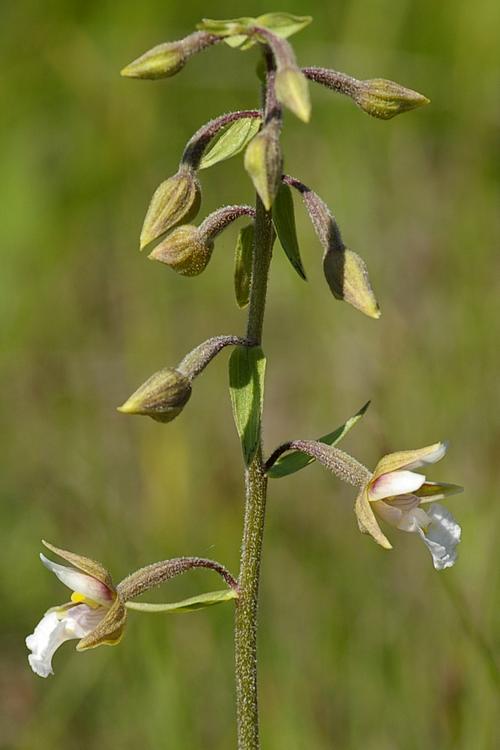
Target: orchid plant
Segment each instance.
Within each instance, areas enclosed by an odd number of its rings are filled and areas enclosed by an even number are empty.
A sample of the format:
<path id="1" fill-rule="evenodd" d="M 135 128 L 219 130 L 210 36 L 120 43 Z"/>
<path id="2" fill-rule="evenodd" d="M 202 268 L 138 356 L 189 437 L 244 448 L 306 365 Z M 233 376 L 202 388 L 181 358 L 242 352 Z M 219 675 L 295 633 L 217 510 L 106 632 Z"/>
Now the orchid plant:
<path id="1" fill-rule="evenodd" d="M 236 51 L 257 47 L 261 54 L 257 71 L 261 92 L 261 107 L 223 114 L 200 127 L 186 144 L 177 172 L 160 184 L 152 197 L 140 236 L 140 247 L 148 249 L 150 258 L 185 276 L 195 276 L 207 269 L 218 235 L 242 217 L 248 222 L 239 230 L 235 253 L 234 289 L 237 306 L 248 309 L 246 335 L 217 335 L 200 344 L 174 367 L 166 367 L 151 375 L 118 410 L 126 414 L 146 415 L 164 424 L 179 416 L 189 400 L 195 379 L 226 346 L 234 347 L 229 360 L 229 388 L 236 428 L 242 447 L 245 481 L 244 518 L 239 575 L 235 577 L 218 561 L 195 557 L 177 558 L 147 565 L 114 586 L 110 575 L 100 563 L 44 543 L 55 554 L 63 558 L 71 567 L 56 563 L 41 555 L 42 563 L 73 591 L 69 602 L 48 610 L 27 640 L 31 668 L 43 678 L 51 674 L 53 653 L 65 640 L 78 639 L 77 650 L 117 644 L 123 635 L 129 609 L 144 612 L 185 612 L 232 600 L 235 606 L 235 661 L 238 749 L 255 750 L 259 747 L 257 688 L 257 608 L 268 480 L 286 477 L 316 461 L 358 490 L 354 508 L 360 530 L 386 549 L 392 548 L 377 519 L 403 531 L 417 533 L 429 550 L 437 571 L 454 565 L 461 529 L 447 509 L 435 502 L 462 489 L 456 485 L 432 483 L 414 469 L 440 461 L 447 449 L 444 443 L 383 456 L 373 472 L 336 446 L 367 411 L 368 404 L 334 431 L 315 440 L 294 439 L 277 447 L 266 460 L 262 440 L 262 422 L 266 360 L 261 346 L 269 270 L 276 238 L 300 278 L 306 279 L 295 228 L 293 192 L 301 198 L 323 250 L 323 273 L 333 295 L 375 320 L 381 316 L 363 258 L 345 246 L 338 226 L 326 203 L 300 180 L 284 173 L 280 138 L 285 108 L 307 123 L 311 112 L 309 81 L 349 97 L 368 115 L 385 120 L 428 103 L 423 95 L 384 79 L 359 80 L 331 69 L 299 66 L 288 38 L 306 27 L 312 19 L 284 13 L 270 13 L 254 18 L 202 21 L 195 32 L 178 41 L 157 45 L 123 69 L 122 76 L 140 79 L 162 79 L 178 73 L 192 56 L 221 42 Z M 255 206 L 230 205 L 219 208 L 197 225 L 191 224 L 202 206 L 199 172 L 243 152 L 246 170 L 256 190 Z M 212 570 L 224 580 L 225 588 L 173 603 L 155 604 L 133 601 L 139 596 L 171 578 L 201 566 Z"/>

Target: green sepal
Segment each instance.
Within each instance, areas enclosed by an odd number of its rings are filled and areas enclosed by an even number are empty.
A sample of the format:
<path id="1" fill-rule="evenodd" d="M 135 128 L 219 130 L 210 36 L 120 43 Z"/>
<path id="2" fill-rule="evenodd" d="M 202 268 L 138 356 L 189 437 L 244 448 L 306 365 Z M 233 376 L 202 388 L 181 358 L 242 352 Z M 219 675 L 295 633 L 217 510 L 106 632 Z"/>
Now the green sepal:
<path id="1" fill-rule="evenodd" d="M 250 288 L 252 269 L 252 261 L 254 241 L 254 225 L 250 224 L 242 228 L 239 233 L 237 240 L 235 252 L 234 285 L 236 299 L 238 306 L 242 309 L 246 307 L 249 302 Z"/>
<path id="2" fill-rule="evenodd" d="M 265 369 L 266 361 L 262 349 L 258 347 L 238 347 L 233 350 L 229 362 L 229 377 L 231 401 L 235 423 L 241 442 L 245 462 L 248 466 L 255 455 L 259 441 L 260 435 L 264 388 Z"/>
<path id="3" fill-rule="evenodd" d="M 218 591 L 209 592 L 192 597 L 173 603 L 156 604 L 139 602 L 127 602 L 125 606 L 129 609 L 152 613 L 182 613 L 191 612 L 238 598 L 238 593 L 233 589 L 227 589 Z"/>
<path id="4" fill-rule="evenodd" d="M 255 45 L 257 40 L 253 38 L 249 38 L 249 34 L 245 34 L 245 28 L 256 26 L 264 27 L 281 38 L 286 38 L 300 31 L 312 22 L 312 16 L 298 16 L 287 13 L 267 13 L 256 18 L 248 17 L 222 20 L 210 19 L 203 19 L 201 23 L 197 24 L 197 28 L 221 37 L 230 47 L 246 50 Z"/>
<path id="5" fill-rule="evenodd" d="M 200 161 L 198 169 L 205 169 L 227 159 L 231 158 L 243 150 L 256 134 L 260 128 L 261 122 L 261 118 L 241 118 L 220 131 L 212 140 Z"/>
<path id="6" fill-rule="evenodd" d="M 300 255 L 296 230 L 293 201 L 290 187 L 283 183 L 280 186 L 273 205 L 273 220 L 276 231 L 282 247 L 290 262 L 295 270 L 302 279 L 307 280 L 305 272 Z"/>
<path id="7" fill-rule="evenodd" d="M 287 38 L 303 29 L 310 24 L 313 20 L 311 16 L 298 16 L 287 13 L 275 12 L 277 13 L 270 13 L 259 16 L 256 20 L 258 26 L 262 26 L 282 38 Z"/>
<path id="8" fill-rule="evenodd" d="M 304 468 L 315 461 L 314 458 L 298 451 L 293 451 L 279 458 L 273 466 L 267 471 L 267 475 L 271 478 L 280 478 L 294 473 Z M 365 414 L 370 404 L 369 400 L 356 414 L 351 417 L 342 425 L 332 432 L 318 438 L 318 442 L 333 446 L 339 443 L 361 418 Z"/>

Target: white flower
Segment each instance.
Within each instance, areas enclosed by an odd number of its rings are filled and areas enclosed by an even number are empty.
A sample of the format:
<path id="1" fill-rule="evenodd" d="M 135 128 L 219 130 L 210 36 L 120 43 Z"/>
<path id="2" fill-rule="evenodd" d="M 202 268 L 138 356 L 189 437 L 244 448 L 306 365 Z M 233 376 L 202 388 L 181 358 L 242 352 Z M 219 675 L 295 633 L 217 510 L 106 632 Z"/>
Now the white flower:
<path id="1" fill-rule="evenodd" d="M 391 525 L 404 531 L 417 533 L 431 552 L 434 567 L 439 570 L 452 566 L 457 558 L 456 548 L 460 540 L 461 528 L 447 509 L 434 502 L 452 494 L 462 491 L 460 486 L 448 484 L 427 482 L 425 476 L 412 470 L 427 464 L 435 463 L 443 457 L 446 451 L 446 444 L 438 443 L 418 450 L 405 451 L 387 455 L 379 461 L 370 480 L 362 489 L 356 501 L 356 513 L 361 531 L 369 534 L 382 546 L 390 550 L 391 545 L 381 530 L 376 518 L 375 514 Z M 424 509 L 421 505 L 433 503 Z"/>
<path id="2" fill-rule="evenodd" d="M 31 652 L 28 657 L 29 663 L 35 673 L 42 677 L 53 674 L 52 657 L 59 646 L 66 641 L 72 639 L 80 639 L 76 649 L 80 651 L 106 643 L 112 645 L 118 643 L 121 638 L 125 624 L 126 612 L 123 604 L 117 595 L 108 572 L 98 563 L 87 558 L 54 547 L 44 541 L 47 547 L 74 565 L 72 568 L 54 563 L 41 554 L 41 562 L 73 591 L 70 602 L 50 609 L 45 614 L 31 635 L 26 638 L 26 645 Z"/>

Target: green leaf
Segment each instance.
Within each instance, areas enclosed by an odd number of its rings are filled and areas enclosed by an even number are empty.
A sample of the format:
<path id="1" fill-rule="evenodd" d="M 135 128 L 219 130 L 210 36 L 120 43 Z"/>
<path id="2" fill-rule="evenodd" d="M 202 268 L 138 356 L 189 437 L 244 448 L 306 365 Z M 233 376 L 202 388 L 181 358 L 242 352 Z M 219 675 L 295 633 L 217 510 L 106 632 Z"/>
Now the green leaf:
<path id="1" fill-rule="evenodd" d="M 239 598 L 237 592 L 233 589 L 227 589 L 225 590 L 215 591 L 188 598 L 178 602 L 172 603 L 158 604 L 139 602 L 126 602 L 126 607 L 133 610 L 154 613 L 178 613 L 191 612 L 231 600 Z"/>
<path id="2" fill-rule="evenodd" d="M 240 438 L 245 461 L 248 466 L 256 453 L 260 435 L 264 388 L 265 368 L 266 360 L 260 347 L 238 347 L 233 350 L 229 362 L 229 370 L 230 392 L 234 418 L 238 434 Z"/>
<path id="3" fill-rule="evenodd" d="M 281 37 L 286 38 L 300 31 L 312 22 L 312 16 L 297 16 L 287 13 L 270 13 L 259 16 L 256 20 L 256 25 L 264 27 Z"/>
<path id="4" fill-rule="evenodd" d="M 212 166 L 217 163 L 228 159 L 242 151 L 259 130 L 261 123 L 261 119 L 245 117 L 235 121 L 220 131 L 211 141 L 200 162 L 199 169 L 204 169 Z"/>
<path id="5" fill-rule="evenodd" d="M 252 260 L 254 241 L 254 225 L 252 224 L 242 228 L 239 233 L 236 246 L 235 255 L 234 284 L 236 299 L 237 303 L 240 308 L 244 308 L 249 304 L 249 300 L 252 266 Z"/>
<path id="6" fill-rule="evenodd" d="M 304 468 L 316 460 L 298 451 L 293 451 L 279 458 L 273 466 L 267 472 L 268 476 L 272 478 L 280 478 L 296 472 Z M 333 446 L 339 443 L 358 421 L 362 418 L 369 406 L 369 400 L 355 415 L 350 418 L 342 425 L 332 432 L 318 438 L 318 441 Z"/>
<path id="7" fill-rule="evenodd" d="M 277 234 L 281 244 L 289 260 L 293 267 L 302 279 L 306 280 L 306 276 L 300 255 L 296 231 L 293 201 L 290 187 L 282 183 L 279 188 L 278 192 L 273 205 L 273 219 Z"/>

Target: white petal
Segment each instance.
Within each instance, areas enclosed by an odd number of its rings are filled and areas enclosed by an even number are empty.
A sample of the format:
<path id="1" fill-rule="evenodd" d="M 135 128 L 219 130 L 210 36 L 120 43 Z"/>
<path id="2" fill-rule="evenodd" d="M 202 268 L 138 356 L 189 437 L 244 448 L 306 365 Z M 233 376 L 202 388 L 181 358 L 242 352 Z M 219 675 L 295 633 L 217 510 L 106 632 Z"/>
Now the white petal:
<path id="1" fill-rule="evenodd" d="M 47 558 L 41 553 L 40 558 L 43 564 L 64 584 L 74 591 L 80 593 L 101 604 L 109 605 L 113 598 L 113 594 L 105 584 L 93 577 L 72 568 L 55 563 Z"/>
<path id="2" fill-rule="evenodd" d="M 452 515 L 446 508 L 438 504 L 433 504 L 428 508 L 427 513 L 430 519 L 430 523 L 426 530 L 418 529 L 418 532 L 431 553 L 433 558 L 433 563 L 436 570 L 441 570 L 450 567 L 455 563 L 457 556 L 456 548 L 461 539 L 461 528 Z"/>
<path id="3" fill-rule="evenodd" d="M 381 475 L 371 483 L 369 490 L 369 497 L 370 501 L 379 500 L 399 495 L 412 493 L 419 489 L 425 481 L 425 476 L 414 472 L 404 470 L 389 472 Z"/>
<path id="4" fill-rule="evenodd" d="M 46 677 L 53 673 L 52 664 L 52 657 L 59 646 L 66 641 L 72 639 L 80 639 L 92 631 L 104 616 L 107 610 L 103 607 L 94 610 L 83 603 L 63 611 L 51 610 L 46 613 L 35 629 L 33 633 L 26 638 L 26 644 L 31 653 L 28 657 L 29 664 L 35 673 L 42 677 Z"/>
<path id="5" fill-rule="evenodd" d="M 402 518 L 403 513 L 400 509 L 380 500 L 381 501 L 376 501 L 371 504 L 374 511 L 387 523 L 397 528 Z"/>
<path id="6" fill-rule="evenodd" d="M 385 521 L 391 525 L 401 530 L 408 532 L 414 532 L 429 525 L 430 520 L 425 511 L 414 505 L 408 508 L 400 507 L 396 503 L 380 501 L 376 501 L 372 505 L 377 514 Z"/>
<path id="7" fill-rule="evenodd" d="M 398 526 L 399 529 L 409 532 L 416 532 L 428 526 L 430 521 L 428 514 L 421 508 L 415 507 L 407 512 L 403 512 L 403 515 L 401 521 Z"/>

